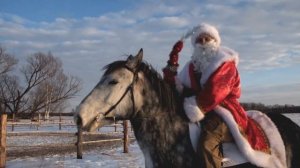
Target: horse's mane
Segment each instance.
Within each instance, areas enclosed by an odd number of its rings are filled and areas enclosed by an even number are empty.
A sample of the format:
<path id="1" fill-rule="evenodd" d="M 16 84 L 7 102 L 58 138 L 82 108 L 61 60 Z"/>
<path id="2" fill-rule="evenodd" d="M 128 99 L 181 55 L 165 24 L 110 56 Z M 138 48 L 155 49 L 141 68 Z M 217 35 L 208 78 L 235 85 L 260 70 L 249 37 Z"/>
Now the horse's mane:
<path id="1" fill-rule="evenodd" d="M 139 71 L 140 71 L 144 73 L 145 78 L 147 78 L 153 88 L 153 90 L 157 95 L 159 99 L 160 105 L 166 110 L 170 112 L 175 112 L 176 106 L 176 96 L 175 89 L 171 87 L 168 83 L 164 81 L 160 73 L 157 72 L 151 65 L 144 61 L 140 64 L 138 72 Z M 110 63 L 103 68 L 107 70 L 105 71 L 104 75 L 105 75 L 109 74 L 116 70 L 120 68 L 124 68 L 126 65 L 126 61 L 121 60 Z"/>

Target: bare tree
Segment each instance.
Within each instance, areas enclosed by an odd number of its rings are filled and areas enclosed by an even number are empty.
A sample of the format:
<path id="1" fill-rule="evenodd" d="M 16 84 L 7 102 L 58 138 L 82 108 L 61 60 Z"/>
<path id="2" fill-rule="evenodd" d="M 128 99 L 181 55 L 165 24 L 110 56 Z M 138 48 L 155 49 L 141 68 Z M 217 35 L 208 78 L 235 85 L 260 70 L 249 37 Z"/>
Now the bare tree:
<path id="1" fill-rule="evenodd" d="M 25 87 L 21 87 L 17 85 L 14 85 L 15 87 L 16 88 L 8 87 L 10 81 L 8 80 L 4 83 L 5 89 L 10 89 L 6 92 L 12 93 L 17 92 L 16 94 L 10 94 L 10 101 L 5 101 L 6 103 L 4 104 L 7 109 L 13 114 L 17 114 L 21 112 L 27 111 L 26 105 L 30 97 L 28 96 L 30 91 L 48 78 L 53 76 L 55 73 L 57 69 L 57 67 L 61 66 L 61 62 L 55 61 L 55 58 L 50 54 L 46 55 L 42 53 L 37 53 L 32 56 L 28 57 L 27 61 L 27 65 L 24 66 L 21 70 L 21 74 L 23 74 L 25 81 L 24 80 Z"/>
<path id="2" fill-rule="evenodd" d="M 4 49 L 0 46 L 0 75 L 2 75 L 8 72 L 9 70 L 10 72 L 16 63 L 17 65 L 17 60 L 11 55 L 7 54 Z"/>
<path id="3" fill-rule="evenodd" d="M 27 64 L 21 68 L 21 74 L 24 78 L 24 81 L 18 82 L 17 77 L 13 78 L 8 76 L 2 75 L 4 80 L 1 80 L 0 85 L 1 94 L 4 100 L 3 105 L 7 108 L 10 113 L 16 114 L 24 112 L 29 112 L 33 115 L 40 110 L 44 110 L 51 105 L 54 107 L 59 105 L 62 107 L 65 101 L 73 97 L 80 89 L 80 80 L 74 77 L 69 77 L 64 74 L 61 61 L 50 53 L 46 54 L 42 53 L 37 53 L 27 58 Z M 20 83 L 24 84 L 24 87 L 19 86 L 19 82 Z"/>
<path id="4" fill-rule="evenodd" d="M 6 112 L 6 105 L 4 105 L 8 103 L 8 101 L 11 101 L 11 95 L 14 93 L 11 93 L 11 91 L 4 88 L 10 87 L 15 86 L 16 79 L 15 81 L 14 77 L 9 77 L 7 74 L 7 72 L 11 71 L 13 68 L 17 63 L 17 59 L 16 59 L 11 55 L 5 52 L 5 51 L 0 45 L 0 88 L 0 113 Z"/>
<path id="5" fill-rule="evenodd" d="M 18 96 L 19 92 L 18 88 L 20 88 L 18 81 L 16 76 L 11 76 L 6 74 L 2 74 L 0 77 L 0 98 L 1 104 L 0 108 L 1 112 L 12 111 L 15 109 L 15 103 L 13 103 Z M 19 104 L 21 105 L 21 101 Z"/>
<path id="6" fill-rule="evenodd" d="M 67 76 L 61 72 L 57 74 L 54 77 L 50 78 L 37 87 L 34 92 L 32 92 L 34 98 L 30 104 L 30 113 L 33 115 L 37 112 L 42 110 L 45 111 L 45 117 L 49 116 L 49 113 L 58 110 L 65 108 L 66 100 L 70 99 L 80 91 L 80 80 L 74 77 L 70 76 L 70 77 Z"/>

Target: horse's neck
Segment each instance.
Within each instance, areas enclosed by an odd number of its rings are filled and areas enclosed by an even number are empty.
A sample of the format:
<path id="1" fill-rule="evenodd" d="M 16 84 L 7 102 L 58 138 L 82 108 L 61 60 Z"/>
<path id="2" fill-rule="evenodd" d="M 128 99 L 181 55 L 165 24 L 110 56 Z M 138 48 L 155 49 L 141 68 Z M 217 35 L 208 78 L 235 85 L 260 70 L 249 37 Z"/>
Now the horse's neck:
<path id="1" fill-rule="evenodd" d="M 145 160 L 151 160 L 156 162 L 161 167 L 179 167 L 187 167 L 181 163 L 179 165 L 178 161 L 182 160 L 185 164 L 193 162 L 193 149 L 189 139 L 188 122 L 183 119 L 183 116 L 180 116 L 180 111 L 181 107 L 176 107 L 176 100 L 175 93 L 170 92 L 166 92 L 166 95 L 163 95 L 164 101 L 157 95 L 163 96 L 155 92 L 151 86 L 144 85 L 145 90 L 147 90 L 143 96 L 144 96 L 142 109 L 139 109 L 139 111 L 131 121 L 136 138 L 145 156 Z M 175 160 L 173 160 L 179 156 L 183 158 Z"/>
<path id="2" fill-rule="evenodd" d="M 180 107 L 176 108 L 176 101 L 178 101 L 176 97 L 177 94 L 172 91 L 171 87 L 166 87 L 171 90 L 159 91 L 164 93 L 164 95 L 157 93 L 156 89 L 149 83 L 145 82 L 144 89 L 148 91 L 144 93 L 143 105 L 141 111 L 137 115 L 135 123 L 136 123 L 138 129 L 135 132 L 139 134 L 154 134 L 156 137 L 166 141 L 172 141 L 165 135 L 169 135 L 173 137 L 177 135 L 183 129 L 188 129 L 187 123 L 183 121 L 183 117 L 178 114 L 182 114 L 178 111 L 181 109 Z M 185 134 L 186 132 L 182 133 L 180 134 Z"/>
<path id="3" fill-rule="evenodd" d="M 146 118 L 136 118 L 131 120 L 135 135 L 139 145 L 145 157 L 146 165 L 150 165 L 149 168 L 154 163 L 160 167 L 191 167 L 189 165 L 194 165 L 195 163 L 194 152 L 191 144 L 189 138 L 188 123 L 176 115 L 174 116 L 168 115 L 167 112 L 162 111 L 158 111 L 155 116 Z"/>
<path id="4" fill-rule="evenodd" d="M 169 114 L 172 112 L 165 111 L 158 108 L 152 107 L 152 110 L 146 109 L 146 111 L 140 111 L 140 113 L 148 113 L 146 114 L 141 114 L 135 117 L 137 118 L 131 120 L 135 135 L 137 140 L 142 148 L 149 146 L 154 147 L 154 150 L 170 150 L 176 144 L 184 143 L 180 140 L 188 136 L 188 126 L 186 122 L 179 116 L 175 114 Z"/>
<path id="5" fill-rule="evenodd" d="M 133 128 L 136 134 L 141 135 L 142 138 L 148 140 L 152 140 L 146 138 L 149 136 L 155 135 L 154 136 L 163 140 L 169 141 L 168 136 L 165 135 L 168 135 L 173 136 L 178 135 L 178 131 L 182 134 L 187 132 L 182 132 L 182 129 L 186 129 L 188 127 L 187 126 L 182 119 L 178 116 L 172 116 L 172 114 L 168 114 L 168 112 L 161 110 L 157 109 L 158 111 L 152 113 L 152 115 L 137 115 L 136 118 L 132 119 L 131 121 L 133 125 Z"/>

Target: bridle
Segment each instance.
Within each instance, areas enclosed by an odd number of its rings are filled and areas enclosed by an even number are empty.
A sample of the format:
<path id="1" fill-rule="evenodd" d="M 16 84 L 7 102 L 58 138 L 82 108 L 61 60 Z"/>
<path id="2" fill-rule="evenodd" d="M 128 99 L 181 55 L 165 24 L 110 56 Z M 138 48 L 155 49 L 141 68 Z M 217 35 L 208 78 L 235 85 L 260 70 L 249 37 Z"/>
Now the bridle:
<path id="1" fill-rule="evenodd" d="M 111 120 L 115 120 L 115 116 L 111 117 L 107 117 L 107 115 L 111 113 L 119 104 L 127 94 L 129 91 L 131 94 L 131 101 L 133 106 L 132 107 L 132 117 L 136 112 L 135 103 L 133 91 L 134 85 L 138 80 L 138 73 L 139 69 L 133 69 L 125 65 L 125 68 L 131 72 L 133 73 L 133 79 L 131 83 L 130 83 L 125 91 L 118 101 L 108 109 L 105 113 L 101 113 L 101 112 L 97 115 L 95 119 L 98 122 L 102 120 L 100 119 L 104 119 L 103 118 Z"/>

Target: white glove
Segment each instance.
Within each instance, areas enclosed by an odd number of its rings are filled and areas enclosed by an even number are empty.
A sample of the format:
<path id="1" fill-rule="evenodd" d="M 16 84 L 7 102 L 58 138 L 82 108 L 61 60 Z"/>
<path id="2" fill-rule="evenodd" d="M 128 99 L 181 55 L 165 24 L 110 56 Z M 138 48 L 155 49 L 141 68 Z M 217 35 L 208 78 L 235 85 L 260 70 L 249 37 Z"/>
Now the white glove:
<path id="1" fill-rule="evenodd" d="M 202 112 L 200 108 L 198 106 L 196 101 L 196 97 L 194 96 L 190 97 L 188 97 L 184 99 L 184 109 L 187 116 L 191 122 L 197 122 L 203 119 L 204 117 L 204 112 Z"/>

